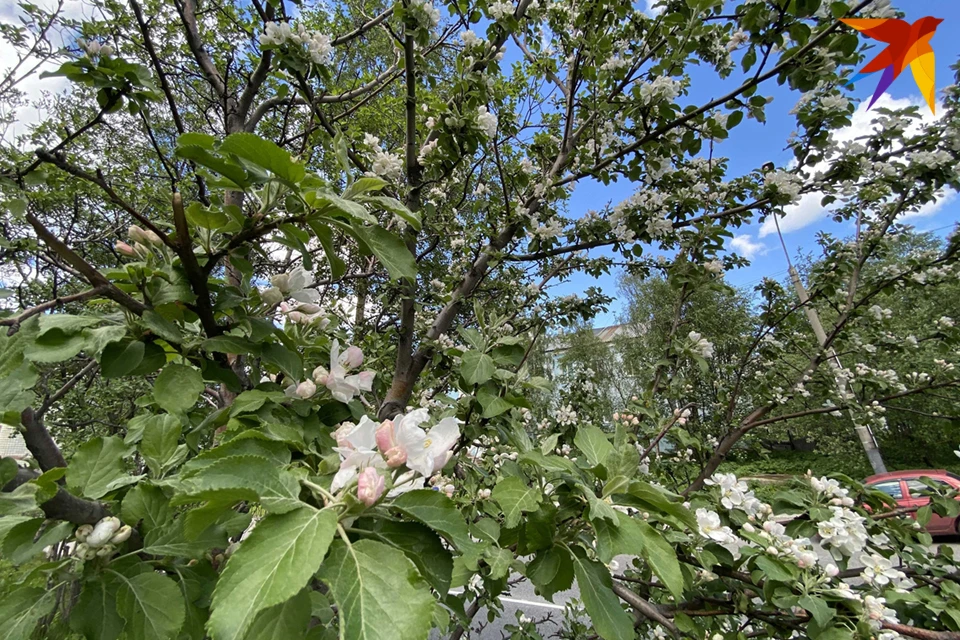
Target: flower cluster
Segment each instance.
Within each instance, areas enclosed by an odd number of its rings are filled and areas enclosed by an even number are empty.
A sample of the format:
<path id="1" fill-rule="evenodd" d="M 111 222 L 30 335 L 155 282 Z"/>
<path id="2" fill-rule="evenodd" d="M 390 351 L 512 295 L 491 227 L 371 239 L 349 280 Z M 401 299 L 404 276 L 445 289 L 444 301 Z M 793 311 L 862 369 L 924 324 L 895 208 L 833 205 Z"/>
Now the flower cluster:
<path id="1" fill-rule="evenodd" d="M 496 135 L 498 124 L 498 119 L 496 115 L 489 112 L 486 106 L 481 105 L 478 109 L 477 122 L 478 127 L 483 131 L 488 138 L 492 138 Z"/>
<path id="2" fill-rule="evenodd" d="M 96 41 L 87 41 L 77 38 L 77 44 L 81 50 L 85 52 L 90 58 L 101 57 L 109 57 L 113 55 L 114 51 L 114 46 L 107 44 L 102 45 Z"/>
<path id="3" fill-rule="evenodd" d="M 108 557 L 116 551 L 117 546 L 128 540 L 132 533 L 132 528 L 127 525 L 122 525 L 118 518 L 110 516 L 102 519 L 95 525 L 84 524 L 78 527 L 75 533 L 76 545 L 73 552 L 74 556 L 81 560 L 88 560 L 97 557 Z"/>
<path id="4" fill-rule="evenodd" d="M 427 0 L 412 0 L 409 5 L 408 9 L 410 13 L 416 20 L 419 26 L 426 29 L 431 29 L 439 23 L 440 15 L 439 11 Z"/>
<path id="5" fill-rule="evenodd" d="M 799 201 L 802 185 L 802 181 L 796 174 L 781 170 L 777 170 L 767 173 L 764 177 L 764 186 L 787 198 L 789 204 L 794 204 Z"/>
<path id="6" fill-rule="evenodd" d="M 460 438 L 459 420 L 452 417 L 442 419 L 427 432 L 420 426 L 430 419 L 427 409 L 418 409 L 378 424 L 364 415 L 358 423 L 343 423 L 334 434 L 337 444 L 335 448 L 341 459 L 340 468 L 333 478 L 330 491 L 337 492 L 356 479 L 358 499 L 369 507 L 381 498 L 386 488 L 386 470 L 406 466 L 409 471 L 394 479 L 394 491 L 399 492 L 422 487 L 425 479 L 439 472 L 452 457 L 452 449 Z"/>
<path id="7" fill-rule="evenodd" d="M 361 367 L 363 360 L 363 354 L 359 347 L 350 346 L 341 353 L 339 341 L 334 338 L 330 353 L 330 369 L 319 366 L 313 371 L 312 379 L 307 379 L 296 386 L 290 394 L 305 399 L 315 395 L 318 385 L 327 387 L 334 399 L 346 403 L 363 391 L 368 392 L 372 390 L 372 383 L 375 376 L 375 371 L 363 371 L 356 374 L 348 375 L 349 371 Z"/>
<path id="8" fill-rule="evenodd" d="M 712 358 L 714 354 L 714 345 L 705 338 L 703 338 L 701 334 L 695 331 L 691 331 L 687 337 L 691 344 L 690 348 L 694 352 L 706 359 Z"/>
<path id="9" fill-rule="evenodd" d="M 818 522 L 818 532 L 823 543 L 828 546 L 832 556 L 838 560 L 845 556 L 849 557 L 863 550 L 868 539 L 864 518 L 851 510 L 841 506 L 831 506 L 832 516 L 829 520 Z"/>
<path id="10" fill-rule="evenodd" d="M 261 39 L 261 44 L 268 46 L 282 46 L 288 42 L 298 45 L 306 45 L 310 59 L 317 65 L 327 65 L 332 61 L 333 47 L 332 40 L 329 35 L 318 32 L 309 32 L 301 22 L 295 31 L 288 22 L 277 23 L 272 21 L 265 24 L 265 32 Z"/>
<path id="11" fill-rule="evenodd" d="M 748 487 L 744 481 L 740 480 L 733 474 L 725 474 L 721 473 L 705 480 L 706 485 L 716 486 L 720 489 L 721 503 L 727 510 L 739 509 L 751 516 L 755 516 L 769 509 L 769 506 L 761 502 Z"/>

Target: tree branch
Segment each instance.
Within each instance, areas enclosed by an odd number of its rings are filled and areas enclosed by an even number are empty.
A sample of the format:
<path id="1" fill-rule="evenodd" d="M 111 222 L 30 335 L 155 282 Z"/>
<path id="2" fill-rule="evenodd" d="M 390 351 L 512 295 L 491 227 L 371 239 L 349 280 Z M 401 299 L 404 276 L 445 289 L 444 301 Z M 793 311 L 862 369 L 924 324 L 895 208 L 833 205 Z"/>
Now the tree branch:
<path id="1" fill-rule="evenodd" d="M 79 498 L 71 494 L 65 488 L 60 488 L 54 497 L 39 506 L 47 518 L 69 522 L 76 524 L 94 524 L 110 514 L 104 504 Z M 19 469 L 14 479 L 1 489 L 5 492 L 10 492 L 40 475 L 35 471 L 27 469 Z"/>

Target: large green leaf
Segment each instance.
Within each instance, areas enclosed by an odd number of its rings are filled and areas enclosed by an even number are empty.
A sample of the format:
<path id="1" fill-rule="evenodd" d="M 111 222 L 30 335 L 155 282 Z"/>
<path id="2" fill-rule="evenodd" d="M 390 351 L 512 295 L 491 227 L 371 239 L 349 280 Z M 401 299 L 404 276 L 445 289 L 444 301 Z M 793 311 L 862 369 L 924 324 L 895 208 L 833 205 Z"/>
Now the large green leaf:
<path id="1" fill-rule="evenodd" d="M 405 493 L 394 500 L 392 506 L 398 509 L 401 513 L 421 522 L 448 539 L 462 552 L 466 551 L 475 547 L 463 517 L 453 501 L 441 492 L 429 490 L 418 490 Z"/>
<path id="2" fill-rule="evenodd" d="M 177 363 L 170 363 L 165 366 L 154 382 L 153 396 L 159 406 L 170 413 L 182 413 L 193 407 L 204 389 L 204 385 L 201 373 L 198 369 Z"/>
<path id="3" fill-rule="evenodd" d="M 32 635 L 38 621 L 52 611 L 57 601 L 57 591 L 53 589 L 44 589 L 37 587 L 21 587 L 0 597 L 0 636 L 5 640 L 28 640 Z"/>
<path id="4" fill-rule="evenodd" d="M 266 458 L 250 455 L 240 455 L 221 459 L 183 478 L 176 488 L 176 494 L 173 504 L 183 504 L 202 500 L 235 501 L 259 501 L 268 512 L 280 514 L 300 508 L 304 503 L 299 500 L 300 487 L 297 478 L 290 472 L 278 467 Z"/>
<path id="5" fill-rule="evenodd" d="M 405 221 L 417 231 L 421 231 L 421 220 L 419 214 L 410 210 L 399 201 L 394 198 L 385 196 L 364 196 L 362 200 L 375 204 Z"/>
<path id="6" fill-rule="evenodd" d="M 254 134 L 241 132 L 229 135 L 220 146 L 219 150 L 223 153 L 231 153 L 270 171 L 275 175 L 283 180 L 292 184 L 300 182 L 305 177 L 305 169 L 303 165 L 292 160 L 290 154 L 277 145 Z"/>
<path id="7" fill-rule="evenodd" d="M 37 337 L 25 346 L 23 353 L 28 360 L 39 363 L 54 363 L 71 359 L 84 349 L 87 344 L 86 334 L 82 332 L 67 333 L 60 329 L 53 329 Z"/>
<path id="8" fill-rule="evenodd" d="M 119 436 L 96 437 L 81 445 L 69 462 L 66 474 L 67 484 L 71 491 L 92 499 L 98 499 L 119 488 L 137 481 L 138 476 L 129 476 L 124 467 L 123 459 L 132 453 L 132 449 L 123 443 Z"/>
<path id="9" fill-rule="evenodd" d="M 577 447 L 586 457 L 590 465 L 593 467 L 603 464 L 606 459 L 614 450 L 614 448 L 603 431 L 594 426 L 587 426 L 579 428 L 573 442 Z"/>
<path id="10" fill-rule="evenodd" d="M 309 589 L 303 589 L 296 595 L 282 603 L 275 605 L 260 612 L 245 636 L 245 640 L 287 640 L 303 638 L 306 633 L 311 617 L 311 604 L 310 593 Z"/>
<path id="11" fill-rule="evenodd" d="M 208 628 L 214 640 L 239 640 L 244 637 L 259 612 L 287 600 L 298 593 L 309 581 L 320 566 L 336 530 L 337 516 L 333 510 L 317 510 L 311 507 L 304 507 L 281 515 L 269 515 L 263 519 L 228 561 L 214 591 Z"/>
<path id="12" fill-rule="evenodd" d="M 123 377 L 129 374 L 139 366 L 143 359 L 145 351 L 145 343 L 138 341 L 125 343 L 121 342 L 112 342 L 106 345 L 102 351 L 100 357 L 101 374 L 105 378 Z"/>
<path id="13" fill-rule="evenodd" d="M 167 414 L 160 417 L 145 429 L 140 446 L 140 452 L 154 477 L 161 477 L 170 469 L 176 466 L 186 458 L 187 448 L 185 444 L 179 444 L 181 429 L 180 421 L 173 415 Z"/>
<path id="14" fill-rule="evenodd" d="M 120 576 L 121 580 L 116 603 L 117 610 L 126 622 L 124 630 L 126 636 L 140 640 L 165 640 L 176 637 L 183 624 L 185 616 L 183 596 L 176 583 L 170 578 L 153 571 L 146 571 L 132 577 L 116 575 Z"/>
<path id="15" fill-rule="evenodd" d="M 278 343 L 268 343 L 263 346 L 262 351 L 262 357 L 263 361 L 276 366 L 293 380 L 300 380 L 303 376 L 303 363 L 301 357 L 297 353 Z"/>
<path id="16" fill-rule="evenodd" d="M 592 521 L 597 535 L 597 553 L 602 562 L 608 562 L 616 555 L 625 555 L 642 556 L 675 597 L 681 597 L 684 587 L 683 576 L 675 550 L 656 530 L 647 523 L 618 512 L 618 527 L 603 519 Z"/>
<path id="17" fill-rule="evenodd" d="M 627 490 L 628 497 L 633 498 L 634 502 L 628 501 L 624 502 L 647 511 L 670 515 L 681 523 L 692 529 L 697 530 L 697 521 L 695 515 L 682 504 L 683 499 L 675 494 L 671 494 L 647 482 L 636 480 L 631 482 Z"/>
<path id="18" fill-rule="evenodd" d="M 612 589 L 612 580 L 608 569 L 602 564 L 588 558 L 582 549 L 574 548 L 573 557 L 574 571 L 584 606 L 597 633 L 605 640 L 631 640 L 635 637 L 632 619 L 621 606 L 620 601 Z"/>
<path id="19" fill-rule="evenodd" d="M 45 547 L 55 544 L 69 537 L 73 532 L 73 524 L 66 522 L 52 524 L 40 533 L 40 529 L 45 521 L 42 517 L 19 522 L 9 529 L 3 538 L 2 553 L 4 558 L 17 565 L 25 563 L 41 553 Z"/>
<path id="20" fill-rule="evenodd" d="M 109 576 L 101 575 L 95 580 L 84 583 L 82 590 L 76 604 L 71 610 L 69 624 L 72 629 L 88 640 L 117 640 L 124 626 L 124 621 L 117 610 L 118 585 L 115 581 L 109 580 Z"/>
<path id="21" fill-rule="evenodd" d="M 394 234 L 378 226 L 372 226 L 366 227 L 355 223 L 353 227 L 357 235 L 367 244 L 378 259 L 386 268 L 392 280 L 403 279 L 412 280 L 416 279 L 417 267 L 415 259 L 401 239 Z"/>
<path id="22" fill-rule="evenodd" d="M 26 482 L 11 492 L 0 492 L 0 515 L 7 519 L 11 517 L 35 511 L 38 509 L 37 496 L 41 489 L 39 485 L 33 482 Z"/>
<path id="23" fill-rule="evenodd" d="M 571 555 L 564 547 L 555 546 L 537 553 L 534 559 L 528 566 L 527 575 L 541 595 L 552 602 L 553 595 L 559 591 L 565 591 L 571 587 L 574 575 L 574 570 Z"/>
<path id="24" fill-rule="evenodd" d="M 141 522 L 142 530 L 146 533 L 167 523 L 172 513 L 168 498 L 160 487 L 142 482 L 127 492 L 123 499 L 120 516 L 125 523 L 134 526 Z"/>
<path id="25" fill-rule="evenodd" d="M 184 518 L 180 518 L 153 530 L 146 536 L 142 552 L 148 554 L 156 556 L 169 556 L 194 559 L 200 559 L 213 548 L 225 549 L 229 543 L 227 534 L 221 526 L 210 526 L 194 539 L 187 539 L 184 530 Z"/>
<path id="26" fill-rule="evenodd" d="M 422 576 L 441 594 L 446 593 L 450 587 L 453 564 L 452 556 L 435 533 L 425 526 L 414 522 L 399 522 L 382 519 L 364 519 L 358 522 L 357 526 L 363 529 L 362 535 L 391 545 L 404 552 L 415 565 Z"/>
<path id="27" fill-rule="evenodd" d="M 340 640 L 417 640 L 426 638 L 431 627 L 434 600 L 425 582 L 409 559 L 401 552 L 385 544 L 370 540 L 361 540 L 350 545 L 339 543 L 334 546 L 329 557 L 321 566 L 318 577 L 328 585 L 339 608 Z"/>
<path id="28" fill-rule="evenodd" d="M 491 497 L 501 506 L 505 519 L 505 526 L 509 529 L 516 527 L 519 523 L 523 512 L 529 512 L 537 509 L 542 498 L 542 494 L 539 489 L 532 488 L 526 485 L 520 478 L 514 476 L 501 480 L 494 488 Z"/>
<path id="29" fill-rule="evenodd" d="M 461 367 L 460 372 L 466 382 L 471 385 L 481 385 L 491 379 L 496 368 L 492 358 L 488 355 L 478 350 L 470 350 L 463 354 L 461 358 Z"/>

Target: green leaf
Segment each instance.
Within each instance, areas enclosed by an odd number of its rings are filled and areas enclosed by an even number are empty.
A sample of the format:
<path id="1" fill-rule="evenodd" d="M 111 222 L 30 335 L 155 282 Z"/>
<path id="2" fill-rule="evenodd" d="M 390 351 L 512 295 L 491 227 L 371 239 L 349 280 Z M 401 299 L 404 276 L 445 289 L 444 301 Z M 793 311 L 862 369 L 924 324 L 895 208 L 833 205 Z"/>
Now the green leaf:
<path id="1" fill-rule="evenodd" d="M 574 443 L 586 457 L 591 467 L 595 467 L 604 463 L 606 459 L 614 450 L 614 448 L 603 431 L 593 425 L 579 428 L 574 439 Z"/>
<path id="2" fill-rule="evenodd" d="M 39 317 L 39 327 L 38 336 L 42 337 L 52 330 L 58 330 L 66 334 L 78 333 L 85 328 L 99 324 L 101 321 L 99 318 L 87 316 L 78 316 L 56 313 L 58 314 L 44 314 Z"/>
<path id="3" fill-rule="evenodd" d="M 502 480 L 494 487 L 491 497 L 499 504 L 504 514 L 506 528 L 511 529 L 519 524 L 522 513 L 536 510 L 541 502 L 542 495 L 539 489 L 528 487 L 519 477 L 513 476 Z"/>
<path id="4" fill-rule="evenodd" d="M 84 583 L 76 605 L 72 608 L 69 619 L 69 627 L 89 640 L 117 640 L 124 626 L 124 622 L 117 610 L 117 584 L 101 574 L 98 579 Z"/>
<path id="5" fill-rule="evenodd" d="M 573 555 L 574 571 L 584 605 L 592 623 L 598 634 L 605 640 L 633 640 L 634 636 L 633 622 L 631 618 L 621 606 L 619 599 L 612 590 L 612 580 L 609 572 L 603 564 L 589 559 L 581 548 L 575 547 Z"/>
<path id="6" fill-rule="evenodd" d="M 343 198 L 350 200 L 355 199 L 355 197 L 372 191 L 379 191 L 389 184 L 388 182 L 379 177 L 371 176 L 365 176 L 358 179 L 348 186 L 346 190 L 343 194 Z"/>
<path id="7" fill-rule="evenodd" d="M 183 338 L 179 327 L 162 316 L 154 310 L 147 310 L 141 317 L 143 324 L 156 335 L 172 343 L 180 343 Z"/>
<path id="8" fill-rule="evenodd" d="M 287 182 L 293 184 L 300 182 L 305 177 L 305 169 L 302 164 L 294 162 L 289 153 L 277 145 L 254 134 L 241 132 L 229 135 L 219 147 L 220 152 L 233 154 L 268 170 L 278 177 Z"/>
<path id="9" fill-rule="evenodd" d="M 303 363 L 301 357 L 297 353 L 278 343 L 269 343 L 262 346 L 262 360 L 277 367 L 293 380 L 300 381 L 303 376 Z"/>
<path id="10" fill-rule="evenodd" d="M 207 627 L 214 640 L 241 640 L 261 610 L 284 602 L 299 592 L 319 569 L 336 530 L 337 516 L 333 510 L 317 510 L 311 507 L 305 507 L 280 515 L 269 515 L 262 520 L 229 560 L 214 590 L 209 621 Z"/>
<path id="11" fill-rule="evenodd" d="M 489 418 L 495 417 L 513 408 L 512 404 L 499 396 L 489 392 L 485 389 L 481 389 L 477 396 L 477 399 L 483 409 L 482 418 Z"/>
<path id="12" fill-rule="evenodd" d="M 144 355 L 145 347 L 143 342 L 136 341 L 127 343 L 117 342 L 112 342 L 106 345 L 101 353 L 100 360 L 101 373 L 104 378 L 110 378 L 121 377 L 129 374 L 141 364 Z"/>
<path id="13" fill-rule="evenodd" d="M 824 629 L 834 618 L 835 612 L 824 600 L 806 594 L 799 599 L 798 604 L 812 615 L 820 629 Z"/>
<path id="14" fill-rule="evenodd" d="M 761 571 L 768 579 L 790 583 L 792 583 L 796 578 L 793 570 L 784 563 L 765 556 L 761 555 L 756 557 L 755 561 L 757 569 Z"/>
<path id="15" fill-rule="evenodd" d="M 402 551 L 416 566 L 419 572 L 440 594 L 449 592 L 453 567 L 452 556 L 435 533 L 425 526 L 414 522 L 399 522 L 382 519 L 363 519 L 356 525 L 363 530 L 363 535 L 388 544 Z M 486 522 L 493 522 L 487 518 Z"/>
<path id="16" fill-rule="evenodd" d="M 468 529 L 462 515 L 453 501 L 441 492 L 429 490 L 415 490 L 403 494 L 394 500 L 391 506 L 397 509 L 402 513 L 426 525 L 447 538 L 462 552 L 473 549 L 475 545 L 470 537 Z"/>
<path id="17" fill-rule="evenodd" d="M 23 353 L 25 358 L 33 362 L 42 363 L 55 363 L 71 359 L 83 350 L 87 343 L 87 339 L 84 333 L 66 333 L 59 329 L 52 329 L 25 345 Z"/>
<path id="18" fill-rule="evenodd" d="M 74 526 L 67 522 L 58 523 L 48 527 L 40 534 L 40 529 L 45 521 L 42 517 L 19 522 L 8 530 L 3 538 L 2 551 L 3 557 L 16 565 L 20 565 L 31 560 L 43 551 L 45 547 L 55 544 L 72 535 Z"/>
<path id="19" fill-rule="evenodd" d="M 392 280 L 403 278 L 412 281 L 416 279 L 417 265 L 414 257 L 400 238 L 380 226 L 373 226 L 367 227 L 359 225 L 353 225 L 354 231 L 370 248 L 376 257 L 387 270 Z"/>
<path id="20" fill-rule="evenodd" d="M 184 519 L 180 518 L 151 531 L 145 538 L 142 552 L 156 556 L 169 556 L 194 559 L 200 559 L 213 548 L 225 549 L 229 543 L 227 534 L 221 526 L 211 526 L 206 529 L 197 537 L 190 539 L 186 537 L 184 529 Z"/>
<path id="21" fill-rule="evenodd" d="M 426 638 L 431 627 L 434 600 L 424 581 L 412 563 L 403 553 L 384 544 L 369 540 L 361 540 L 350 545 L 339 543 L 334 546 L 329 557 L 321 566 L 318 577 L 328 585 L 339 608 L 340 640 L 382 640 Z"/>
<path id="22" fill-rule="evenodd" d="M 507 549 L 503 549 L 496 546 L 490 546 L 485 549 L 483 557 L 490 569 L 490 579 L 497 580 L 504 578 L 509 572 L 511 562 L 513 561 L 513 554 Z"/>
<path id="23" fill-rule="evenodd" d="M 0 597 L 0 636 L 6 640 L 29 640 L 39 620 L 52 612 L 57 600 L 57 589 L 44 589 L 37 587 L 21 587 Z"/>
<path id="24" fill-rule="evenodd" d="M 213 135 L 198 133 L 188 132 L 180 135 L 177 139 L 177 146 L 196 146 L 207 149 L 213 149 L 217 139 Z"/>
<path id="25" fill-rule="evenodd" d="M 304 589 L 293 597 L 279 604 L 273 606 L 260 612 L 245 636 L 245 640 L 287 640 L 304 637 L 311 619 L 311 605 L 310 590 Z"/>
<path id="26" fill-rule="evenodd" d="M 35 482 L 26 482 L 11 492 L 0 492 L 0 516 L 4 516 L 4 522 L 14 516 L 32 512 L 38 509 L 37 495 L 40 491 L 40 487 Z M 0 527 L 0 534 L 4 532 Z M 2 541 L 2 534 L 0 538 Z"/>
<path id="27" fill-rule="evenodd" d="M 480 351 L 475 350 L 471 350 L 464 353 L 461 358 L 461 367 L 460 372 L 466 382 L 471 385 L 481 385 L 490 380 L 496 368 L 492 358 L 488 355 Z"/>
<path id="28" fill-rule="evenodd" d="M 151 570 L 132 577 L 121 576 L 121 582 L 116 603 L 117 610 L 126 622 L 124 629 L 127 636 L 141 640 L 165 640 L 176 637 L 185 620 L 184 602 L 183 597 L 176 583 L 170 578 Z"/>
<path id="29" fill-rule="evenodd" d="M 684 586 L 683 576 L 675 549 L 652 527 L 647 523 L 618 512 L 618 526 L 612 525 L 605 520 L 594 520 L 593 524 L 597 535 L 597 554 L 601 561 L 608 562 L 616 555 L 642 556 L 654 572 L 675 597 L 681 598 Z"/>
<path id="30" fill-rule="evenodd" d="M 574 575 L 574 568 L 570 553 L 564 547 L 554 546 L 544 551 L 538 552 L 533 560 L 528 566 L 527 575 L 543 597 L 552 602 L 553 595 L 559 591 L 565 591 L 571 587 Z"/>
<path id="31" fill-rule="evenodd" d="M 270 461 L 277 467 L 285 467 L 291 461 L 291 453 L 289 448 L 282 443 L 264 439 L 263 435 L 256 431 L 251 430 L 242 433 L 217 447 L 206 450 L 190 460 L 183 468 L 183 474 L 201 469 L 227 457 L 245 455 L 259 456 Z"/>
<path id="32" fill-rule="evenodd" d="M 159 406 L 170 413 L 182 413 L 195 406 L 200 394 L 205 388 L 200 371 L 192 367 L 176 363 L 168 363 L 157 377 L 154 385 L 153 394 L 155 400 Z"/>
<path id="33" fill-rule="evenodd" d="M 385 196 L 365 196 L 364 201 L 373 203 L 377 205 L 381 208 L 391 213 L 405 221 L 413 228 L 417 231 L 421 230 L 422 224 L 419 214 L 410 210 L 398 200 L 394 198 Z"/>
<path id="34" fill-rule="evenodd" d="M 189 145 L 179 145 L 174 152 L 178 157 L 193 161 L 221 175 L 238 188 L 244 189 L 252 184 L 250 176 L 246 169 L 234 162 L 228 161 L 215 155 L 208 150 L 199 146 Z"/>
<path id="35" fill-rule="evenodd" d="M 204 340 L 201 346 L 205 351 L 233 354 L 258 355 L 260 350 L 259 345 L 249 339 L 237 336 L 226 335 L 222 335 Z"/>
<path id="36" fill-rule="evenodd" d="M 123 499 L 120 515 L 123 522 L 134 527 L 142 521 L 142 530 L 147 533 L 167 523 L 172 516 L 169 500 L 160 487 L 141 482 L 127 492 Z"/>
<path id="37" fill-rule="evenodd" d="M 227 214 L 220 210 L 216 209 L 210 209 L 197 202 L 193 202 L 186 208 L 185 212 L 187 220 L 195 226 L 206 229 L 215 230 L 223 228 L 229 221 Z"/>
<path id="38" fill-rule="evenodd" d="M 695 515 L 682 504 L 682 499 L 678 496 L 671 494 L 644 481 L 632 481 L 628 489 L 629 496 L 633 497 L 637 501 L 628 503 L 643 510 L 670 515 L 679 522 L 696 531 L 698 525 Z"/>
<path id="39" fill-rule="evenodd" d="M 369 213 L 363 204 L 346 199 L 329 192 L 317 191 L 313 198 L 313 206 L 318 209 L 322 209 L 325 214 L 331 214 L 330 209 L 349 218 L 355 219 L 372 224 L 377 224 L 376 218 Z M 309 193 L 306 201 L 310 202 Z"/>
<path id="40" fill-rule="evenodd" d="M 138 477 L 127 475 L 123 461 L 132 451 L 120 438 L 113 436 L 95 438 L 81 445 L 69 462 L 66 474 L 67 484 L 71 491 L 92 499 L 98 499 L 119 488 L 137 481 Z"/>
<path id="41" fill-rule="evenodd" d="M 180 421 L 173 415 L 168 414 L 161 416 L 145 429 L 140 448 L 140 452 L 154 477 L 160 478 L 169 470 L 184 460 L 187 453 L 186 445 L 179 445 L 181 430 Z"/>
<path id="42" fill-rule="evenodd" d="M 279 514 L 298 509 L 305 504 L 299 500 L 300 487 L 297 478 L 290 472 L 278 467 L 270 460 L 259 456 L 241 455 L 221 459 L 181 479 L 176 489 L 177 493 L 172 503 L 176 505 L 204 500 L 231 501 L 259 501 L 268 512 Z"/>

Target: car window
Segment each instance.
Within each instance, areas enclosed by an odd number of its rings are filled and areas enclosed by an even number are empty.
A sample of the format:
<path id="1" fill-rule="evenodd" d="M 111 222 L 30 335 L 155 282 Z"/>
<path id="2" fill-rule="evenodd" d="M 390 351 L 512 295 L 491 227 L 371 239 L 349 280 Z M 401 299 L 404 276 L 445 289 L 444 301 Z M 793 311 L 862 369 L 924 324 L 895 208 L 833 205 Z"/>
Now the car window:
<path id="1" fill-rule="evenodd" d="M 875 484 L 873 488 L 877 489 L 887 494 L 896 499 L 902 499 L 903 497 L 901 486 L 899 481 L 888 481 Z"/>
<path id="2" fill-rule="evenodd" d="M 908 489 L 911 495 L 919 495 L 925 491 L 931 491 L 928 486 L 918 479 L 908 479 L 906 482 Z M 928 479 L 944 490 L 951 490 L 952 488 L 948 483 L 942 480 L 934 478 Z"/>

